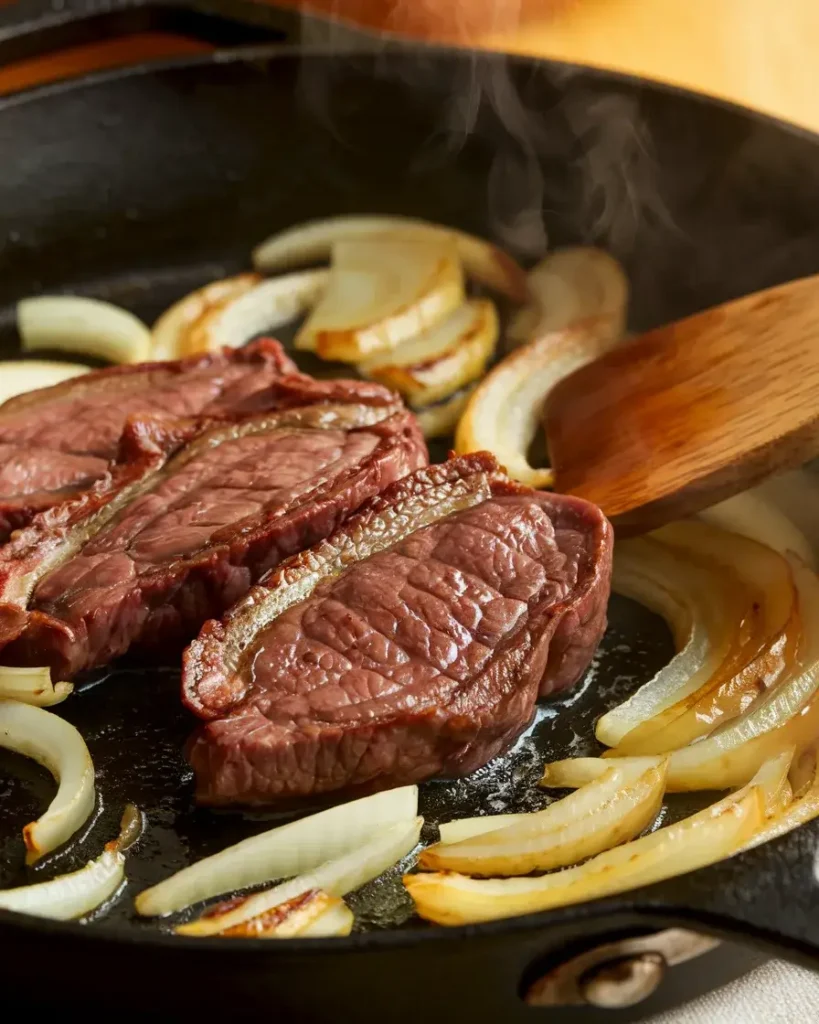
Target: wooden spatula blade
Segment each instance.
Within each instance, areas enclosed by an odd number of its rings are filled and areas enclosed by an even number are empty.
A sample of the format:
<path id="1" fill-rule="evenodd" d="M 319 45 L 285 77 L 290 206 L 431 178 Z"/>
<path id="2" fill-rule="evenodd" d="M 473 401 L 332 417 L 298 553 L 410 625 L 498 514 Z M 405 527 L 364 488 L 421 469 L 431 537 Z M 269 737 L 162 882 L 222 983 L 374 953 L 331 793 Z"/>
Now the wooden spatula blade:
<path id="1" fill-rule="evenodd" d="M 620 529 L 635 533 L 694 512 L 757 483 L 770 474 L 800 464 L 819 453 L 819 275 L 757 293 L 647 333 L 610 352 L 561 381 L 548 396 L 544 419 L 556 490 L 580 495 L 600 505 Z"/>

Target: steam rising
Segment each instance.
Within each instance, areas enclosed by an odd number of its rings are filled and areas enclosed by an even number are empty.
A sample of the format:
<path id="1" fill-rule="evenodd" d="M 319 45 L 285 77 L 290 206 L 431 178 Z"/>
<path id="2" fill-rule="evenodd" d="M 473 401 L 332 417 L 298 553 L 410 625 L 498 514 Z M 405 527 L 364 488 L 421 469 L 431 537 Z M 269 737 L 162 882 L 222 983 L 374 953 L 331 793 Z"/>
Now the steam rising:
<path id="1" fill-rule="evenodd" d="M 350 91 L 338 87 L 351 65 L 361 62 L 360 101 L 368 110 L 371 90 L 392 94 L 395 118 L 417 132 L 428 127 L 430 109 L 438 113 L 426 139 L 419 136 L 413 158 L 395 174 L 408 180 L 422 172 L 425 183 L 434 182 L 440 168 L 442 185 L 435 198 L 440 217 L 451 193 L 453 206 L 458 205 L 457 181 L 474 168 L 486 192 L 471 186 L 469 203 L 453 210 L 452 223 L 491 236 L 521 259 L 539 258 L 550 244 L 596 244 L 608 250 L 625 265 L 633 291 L 633 329 L 643 329 L 770 285 L 819 270 L 819 214 L 815 214 L 816 150 L 811 142 L 759 119 L 652 88 L 641 90 L 612 76 L 566 65 L 541 63 L 500 54 L 464 52 L 456 59 L 444 59 L 436 47 L 397 48 L 388 35 L 371 36 L 334 22 L 306 20 L 302 40 L 336 55 L 335 59 L 304 63 L 298 95 L 304 110 L 345 149 L 362 151 L 345 169 L 327 164 L 321 173 L 358 203 L 354 167 L 372 150 L 372 133 L 361 117 L 350 119 Z M 487 4 L 505 27 L 517 21 L 522 0 L 477 0 L 486 26 Z M 357 121 L 359 138 L 345 137 Z M 374 103 L 374 114 L 386 118 L 382 105 Z M 423 195 L 414 212 L 423 217 Z M 418 201 L 410 185 L 403 193 Z M 469 36 L 467 23 L 459 34 Z"/>
<path id="2" fill-rule="evenodd" d="M 634 96 L 597 91 L 581 83 L 582 73 L 566 66 L 551 77 L 558 90 L 538 87 L 525 72 L 525 63 L 500 54 L 472 53 L 457 67 L 430 143 L 417 157 L 420 166 L 453 157 L 472 136 L 492 133 L 494 154 L 486 183 L 487 222 L 493 237 L 520 257 L 534 259 L 545 253 L 548 239 L 547 222 L 567 216 L 564 174 L 558 175 L 557 190 L 543 169 L 573 153 L 570 173 L 574 176 L 571 219 L 582 224 L 583 237 L 570 240 L 600 244 L 619 255 L 632 248 L 640 221 L 655 222 L 665 230 L 673 227 L 655 183 L 656 162 Z M 341 23 L 306 20 L 303 26 L 303 42 L 337 53 L 338 59 L 304 74 L 300 86 L 303 105 L 342 143 L 341 119 L 334 111 L 333 78 L 361 52 L 380 52 L 376 76 L 387 81 L 400 76 L 409 91 L 424 86 L 435 60 L 419 49 L 408 73 L 406 61 L 398 71 L 384 40 L 352 30 Z M 518 23 L 520 0 L 491 4 L 497 28 Z M 469 24 L 462 24 L 458 33 L 468 34 Z M 555 134 L 555 124 L 562 124 L 562 132 Z"/>

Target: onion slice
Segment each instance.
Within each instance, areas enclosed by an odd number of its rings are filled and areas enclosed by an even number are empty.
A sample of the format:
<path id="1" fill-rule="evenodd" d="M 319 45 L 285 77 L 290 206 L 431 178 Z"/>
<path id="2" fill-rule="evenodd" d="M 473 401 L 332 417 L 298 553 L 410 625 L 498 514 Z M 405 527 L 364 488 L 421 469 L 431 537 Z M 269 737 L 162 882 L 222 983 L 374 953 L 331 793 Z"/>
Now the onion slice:
<path id="1" fill-rule="evenodd" d="M 337 242 L 333 249 L 333 261 L 323 296 L 298 333 L 295 343 L 297 349 L 315 351 L 324 359 L 357 363 L 377 353 L 391 351 L 409 339 L 430 328 L 464 303 L 463 272 L 454 246 L 445 239 L 439 240 L 400 239 L 387 241 L 375 239 Z"/>
<path id="2" fill-rule="evenodd" d="M 809 754 L 811 765 L 811 773 L 804 791 L 794 795 L 794 799 L 775 814 L 753 835 L 744 848 L 749 849 L 770 841 L 814 819 L 819 816 L 819 766 L 814 748 Z"/>
<path id="3" fill-rule="evenodd" d="M 626 275 L 618 261 L 601 249 L 580 246 L 563 248 L 550 253 L 527 274 L 530 300 L 512 319 L 506 335 L 516 345 L 532 342 L 545 335 L 572 327 L 576 322 L 594 317 L 607 322 L 610 337 L 619 338 L 625 333 L 629 287 Z"/>
<path id="4" fill-rule="evenodd" d="M 485 835 L 524 821 L 530 816 L 526 813 L 511 813 L 495 815 L 485 815 L 456 820 L 439 825 L 440 845 L 445 845 L 459 843 L 463 840 Z"/>
<path id="5" fill-rule="evenodd" d="M 249 938 L 280 939 L 302 937 L 328 937 L 349 935 L 355 920 L 352 912 L 341 899 L 318 890 L 310 890 L 241 924 L 231 927 L 221 933 L 221 937 L 236 938 Z"/>
<path id="6" fill-rule="evenodd" d="M 370 841 L 322 864 L 314 870 L 291 879 L 272 888 L 237 901 L 229 901 L 215 912 L 208 912 L 193 922 L 179 926 L 174 930 L 180 934 L 199 937 L 215 935 L 242 924 L 308 891 L 323 890 L 332 895 L 341 897 L 376 877 L 407 855 L 417 844 L 424 818 L 417 817 L 409 823 L 405 821 L 377 830 Z"/>
<path id="7" fill-rule="evenodd" d="M 84 740 L 75 727 L 51 712 L 18 701 L 0 700 L 0 746 L 36 760 L 50 771 L 59 784 L 57 793 L 45 813 L 37 820 L 25 826 L 23 834 L 27 850 L 27 862 L 32 863 L 64 843 L 84 824 L 93 810 L 95 798 L 94 767 Z"/>
<path id="8" fill-rule="evenodd" d="M 262 281 L 249 289 L 213 305 L 194 321 L 181 340 L 180 356 L 217 350 L 224 346 L 239 347 L 264 331 L 274 331 L 302 315 L 318 301 L 326 286 L 330 271 L 321 269 L 302 272 Z"/>
<path id="9" fill-rule="evenodd" d="M 46 667 L 22 667 L 0 666 L 0 700 L 14 700 L 39 707 L 52 706 L 65 700 L 73 690 L 73 684 L 66 682 L 52 683 L 50 669 Z"/>
<path id="10" fill-rule="evenodd" d="M 490 450 L 514 479 L 537 488 L 546 488 L 552 486 L 553 474 L 550 469 L 532 467 L 527 456 L 539 428 L 544 404 L 550 391 L 561 379 L 610 349 L 619 339 L 611 334 L 608 321 L 591 319 L 545 336 L 507 356 L 488 373 L 471 397 L 458 426 L 455 439 L 455 450 L 460 454 L 481 450 Z"/>
<path id="11" fill-rule="evenodd" d="M 30 391 L 51 387 L 64 381 L 89 372 L 90 367 L 80 364 L 33 360 L 0 361 L 0 405 L 9 399 Z"/>
<path id="12" fill-rule="evenodd" d="M 792 744 L 799 752 L 814 741 L 819 731 L 819 630 L 810 628 L 805 631 L 804 649 L 800 651 L 798 663 L 787 677 L 740 716 L 705 738 L 673 753 L 669 763 L 668 788 L 673 791 L 738 786 L 748 781 L 764 762 Z M 819 578 L 802 563 L 794 562 L 794 575 L 799 593 L 800 613 L 805 623 L 819 622 Z"/>
<path id="13" fill-rule="evenodd" d="M 656 678 L 647 684 L 628 702 L 600 721 L 597 736 L 608 744 L 611 720 L 631 712 L 639 701 L 648 712 L 616 741 L 618 752 L 626 754 L 658 753 L 682 747 L 745 711 L 766 689 L 772 689 L 792 666 L 801 634 L 801 622 L 792 572 L 788 560 L 769 547 L 705 523 L 692 521 L 673 524 L 655 532 L 652 536 L 688 566 L 700 564 L 710 578 L 713 597 L 728 588 L 730 592 L 724 599 L 729 606 L 732 596 L 741 619 L 721 633 L 722 641 L 732 638 L 729 654 L 709 677 L 693 677 L 675 694 L 660 692 Z M 714 624 L 718 621 L 704 597 L 695 598 L 701 614 Z M 666 585 L 675 586 L 682 573 L 674 575 L 670 565 Z M 663 707 L 656 704 L 660 695 Z M 647 571 L 657 572 L 657 565 Z"/>
<path id="14" fill-rule="evenodd" d="M 728 531 L 743 536 L 772 548 L 783 556 L 793 552 L 809 567 L 816 569 L 815 552 L 807 537 L 772 501 L 758 490 L 751 490 L 736 495 L 698 513 L 698 518 Z"/>
<path id="15" fill-rule="evenodd" d="M 496 309 L 491 301 L 483 299 L 467 302 L 427 331 L 405 342 L 392 352 L 375 356 L 359 364 L 358 369 L 363 376 L 373 379 L 399 392 L 414 407 L 424 406 L 446 398 L 481 376 L 494 352 L 498 337 L 499 323 Z"/>
<path id="16" fill-rule="evenodd" d="M 377 237 L 387 240 L 405 238 L 437 241 L 443 238 L 453 239 L 459 258 L 469 277 L 517 302 L 524 302 L 529 297 L 525 271 L 507 253 L 484 240 L 449 227 L 407 217 L 370 215 L 366 216 L 341 216 L 305 223 L 270 237 L 253 251 L 253 265 L 265 274 L 328 260 L 336 241 Z"/>
<path id="17" fill-rule="evenodd" d="M 46 882 L 0 891 L 0 908 L 52 920 L 72 920 L 83 916 L 96 909 L 116 894 L 125 879 L 125 850 L 133 844 L 137 821 L 141 829 L 141 814 L 130 804 L 124 814 L 119 838 L 107 844 L 102 854 L 77 871 L 65 874 Z"/>
<path id="18" fill-rule="evenodd" d="M 188 294 L 169 307 L 155 322 L 152 329 L 152 357 L 156 359 L 176 359 L 187 349 L 186 338 L 195 323 L 213 309 L 220 307 L 257 286 L 263 280 L 257 273 L 244 273 L 235 276 L 214 281 Z"/>
<path id="19" fill-rule="evenodd" d="M 54 349 L 93 356 L 115 363 L 132 363 L 148 360 L 151 349 L 151 333 L 144 323 L 127 310 L 105 301 L 79 296 L 60 295 L 56 296 L 42 296 L 21 300 L 17 306 L 17 324 L 24 352 Z"/>
<path id="20" fill-rule="evenodd" d="M 417 815 L 418 793 L 416 785 L 383 792 L 332 808 L 273 829 L 243 841 L 182 870 L 138 895 L 135 901 L 136 911 L 143 916 L 166 915 L 214 896 L 310 871 L 361 846 L 378 829 L 404 822 L 409 827 Z"/>
<path id="21" fill-rule="evenodd" d="M 711 572 L 652 538 L 639 538 L 616 544 L 611 588 L 616 592 L 638 601 L 666 619 L 672 629 L 678 653 L 649 681 L 622 703 L 601 717 L 595 728 L 596 737 L 607 746 L 617 747 L 630 732 L 698 690 L 714 676 L 730 656 L 732 643 L 738 634 L 749 604 L 748 595 L 740 591 L 738 581 L 728 574 Z"/>
<path id="22" fill-rule="evenodd" d="M 598 855 L 582 865 L 539 877 L 479 880 L 455 873 L 414 874 L 404 876 L 404 883 L 420 916 L 444 925 L 456 925 L 485 921 L 540 911 L 617 893 L 692 871 L 735 854 L 763 822 L 765 813 L 762 786 L 751 786 L 690 817 Z"/>
<path id="23" fill-rule="evenodd" d="M 662 803 L 667 762 L 650 758 L 641 764 L 639 759 L 615 767 L 600 778 L 541 811 L 531 814 L 503 828 L 452 844 L 437 844 L 423 851 L 419 860 L 420 868 L 432 870 L 450 870 L 482 875 L 521 875 L 570 865 L 634 838 L 654 821 Z"/>

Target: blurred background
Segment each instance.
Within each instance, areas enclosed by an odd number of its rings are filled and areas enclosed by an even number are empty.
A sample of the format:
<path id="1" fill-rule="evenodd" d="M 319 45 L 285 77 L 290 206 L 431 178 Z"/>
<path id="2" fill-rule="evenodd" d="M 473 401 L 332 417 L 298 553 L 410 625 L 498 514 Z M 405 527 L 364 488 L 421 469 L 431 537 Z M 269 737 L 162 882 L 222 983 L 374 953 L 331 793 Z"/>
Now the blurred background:
<path id="1" fill-rule="evenodd" d="M 819 131 L 819 60 L 819 2 L 815 0 L 277 0 L 278 5 L 293 7 L 334 19 L 331 25 L 310 26 L 316 42 L 341 42 L 345 23 L 377 31 L 472 46 L 535 55 L 611 68 L 695 89 L 758 109 Z M 122 39 L 97 41 L 51 56 L 0 68 L 0 94 L 85 71 L 209 50 L 210 45 L 169 32 L 144 32 Z M 60 10 L 62 0 L 54 0 L 53 9 Z"/>

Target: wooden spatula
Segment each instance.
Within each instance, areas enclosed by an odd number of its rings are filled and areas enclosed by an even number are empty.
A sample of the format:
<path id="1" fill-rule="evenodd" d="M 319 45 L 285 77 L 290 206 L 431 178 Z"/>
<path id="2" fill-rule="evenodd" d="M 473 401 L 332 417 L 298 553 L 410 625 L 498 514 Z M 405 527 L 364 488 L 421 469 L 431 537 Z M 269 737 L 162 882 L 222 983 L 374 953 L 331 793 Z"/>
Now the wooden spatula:
<path id="1" fill-rule="evenodd" d="M 550 392 L 543 417 L 557 491 L 580 495 L 600 505 L 622 533 L 640 532 L 696 511 L 751 486 L 772 473 L 797 465 L 819 454 L 819 275 L 750 295 L 645 334 L 613 350 L 564 379 Z"/>

